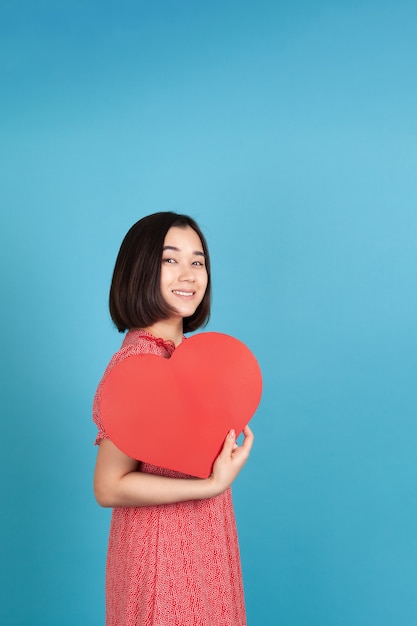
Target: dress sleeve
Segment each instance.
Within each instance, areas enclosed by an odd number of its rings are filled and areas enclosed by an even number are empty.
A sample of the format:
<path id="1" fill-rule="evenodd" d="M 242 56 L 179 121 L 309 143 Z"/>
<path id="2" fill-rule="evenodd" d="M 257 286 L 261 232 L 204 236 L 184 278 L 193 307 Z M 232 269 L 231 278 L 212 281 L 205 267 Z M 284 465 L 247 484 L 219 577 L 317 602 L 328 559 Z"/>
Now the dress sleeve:
<path id="1" fill-rule="evenodd" d="M 93 404 L 93 420 L 97 427 L 98 431 L 94 444 L 99 445 L 102 440 L 110 438 L 105 429 L 102 422 L 100 410 L 100 403 L 102 387 L 112 369 L 123 360 L 129 356 L 145 353 L 143 347 L 138 344 L 134 346 L 130 345 L 123 347 L 117 352 L 114 355 L 109 363 L 99 384 L 95 393 Z"/>
<path id="2" fill-rule="evenodd" d="M 130 332 L 125 338 L 124 342 L 120 350 L 115 353 L 107 367 L 96 391 L 93 403 L 93 420 L 99 430 L 95 442 L 96 446 L 104 439 L 110 439 L 109 435 L 105 432 L 100 413 L 100 402 L 102 387 L 112 369 L 127 357 L 142 354 L 152 354 L 164 357 L 169 358 L 175 348 L 173 342 L 166 342 L 161 339 L 155 338 L 146 333 L 139 336 L 136 334 L 131 337 Z"/>

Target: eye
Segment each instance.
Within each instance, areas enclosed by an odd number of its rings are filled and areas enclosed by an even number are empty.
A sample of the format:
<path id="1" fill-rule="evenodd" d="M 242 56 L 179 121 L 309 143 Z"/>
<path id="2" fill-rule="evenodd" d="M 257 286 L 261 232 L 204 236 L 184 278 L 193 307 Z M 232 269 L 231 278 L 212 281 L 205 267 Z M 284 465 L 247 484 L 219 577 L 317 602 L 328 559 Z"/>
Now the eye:
<path id="1" fill-rule="evenodd" d="M 162 261 L 164 263 L 172 264 L 176 263 L 175 259 L 174 259 L 170 257 L 166 258 L 163 258 Z"/>

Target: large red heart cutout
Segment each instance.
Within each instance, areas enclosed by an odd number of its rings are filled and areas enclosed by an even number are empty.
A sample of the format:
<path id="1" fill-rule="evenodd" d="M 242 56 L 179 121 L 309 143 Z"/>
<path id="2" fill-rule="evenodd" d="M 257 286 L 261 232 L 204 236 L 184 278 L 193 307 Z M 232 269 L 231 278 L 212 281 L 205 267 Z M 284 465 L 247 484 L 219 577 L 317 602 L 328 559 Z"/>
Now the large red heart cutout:
<path id="1" fill-rule="evenodd" d="M 148 463 L 205 479 L 211 474 L 213 462 L 221 449 L 228 431 L 232 428 L 239 434 L 252 417 L 260 401 L 262 389 L 262 379 L 259 366 L 254 356 L 242 342 L 225 334 L 209 332 L 195 335 L 183 341 L 176 349 L 170 359 L 148 354 L 127 357 L 111 370 L 102 387 L 100 407 L 104 428 L 115 445 L 128 456 Z"/>

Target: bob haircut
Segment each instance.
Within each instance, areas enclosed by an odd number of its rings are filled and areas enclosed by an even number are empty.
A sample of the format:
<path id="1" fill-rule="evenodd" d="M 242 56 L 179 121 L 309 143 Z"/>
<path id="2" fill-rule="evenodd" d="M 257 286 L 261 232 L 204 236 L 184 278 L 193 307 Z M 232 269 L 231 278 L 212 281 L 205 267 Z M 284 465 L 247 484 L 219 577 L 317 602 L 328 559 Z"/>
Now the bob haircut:
<path id="1" fill-rule="evenodd" d="M 196 232 L 202 243 L 208 279 L 206 291 L 202 301 L 193 315 L 183 320 L 183 332 L 191 332 L 207 324 L 210 315 L 211 295 L 210 262 L 207 242 L 197 223 L 190 216 L 169 212 L 159 212 L 143 218 L 134 224 L 127 233 L 122 243 L 116 260 L 110 289 L 109 300 L 110 315 L 119 332 L 136 328 L 145 328 L 161 320 L 169 318 L 175 310 L 166 303 L 161 294 L 160 285 L 163 245 L 168 230 L 172 227 L 185 228 L 189 226 Z"/>

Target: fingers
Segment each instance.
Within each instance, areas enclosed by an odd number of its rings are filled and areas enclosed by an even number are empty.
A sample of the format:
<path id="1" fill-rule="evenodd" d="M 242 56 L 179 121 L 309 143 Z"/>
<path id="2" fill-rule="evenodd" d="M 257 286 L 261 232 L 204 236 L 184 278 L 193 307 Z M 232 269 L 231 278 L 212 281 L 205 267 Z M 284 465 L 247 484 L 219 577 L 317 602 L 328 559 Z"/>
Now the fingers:
<path id="1" fill-rule="evenodd" d="M 253 443 L 254 437 L 250 428 L 247 425 L 243 430 L 244 439 L 242 445 L 238 445 L 236 441 L 236 433 L 234 429 L 230 430 L 226 437 L 221 451 L 213 465 L 213 470 L 210 479 L 215 488 L 216 493 L 222 493 L 225 489 L 231 485 L 247 461 Z"/>
<path id="2" fill-rule="evenodd" d="M 253 431 L 246 425 L 242 432 L 244 436 L 244 439 L 241 446 L 236 442 L 236 434 L 234 429 L 230 430 L 225 440 L 223 447 L 223 452 L 228 455 L 238 450 L 248 456 L 252 447 L 254 439 Z"/>
<path id="3" fill-rule="evenodd" d="M 243 430 L 244 438 L 244 440 L 241 447 L 246 449 L 248 452 L 251 450 L 254 440 L 254 435 L 252 431 L 249 426 L 245 426 Z"/>
<path id="4" fill-rule="evenodd" d="M 231 456 L 230 455 L 236 442 L 236 437 L 234 429 L 230 430 L 226 437 L 224 441 L 222 450 L 221 450 L 220 454 L 227 456 Z"/>

